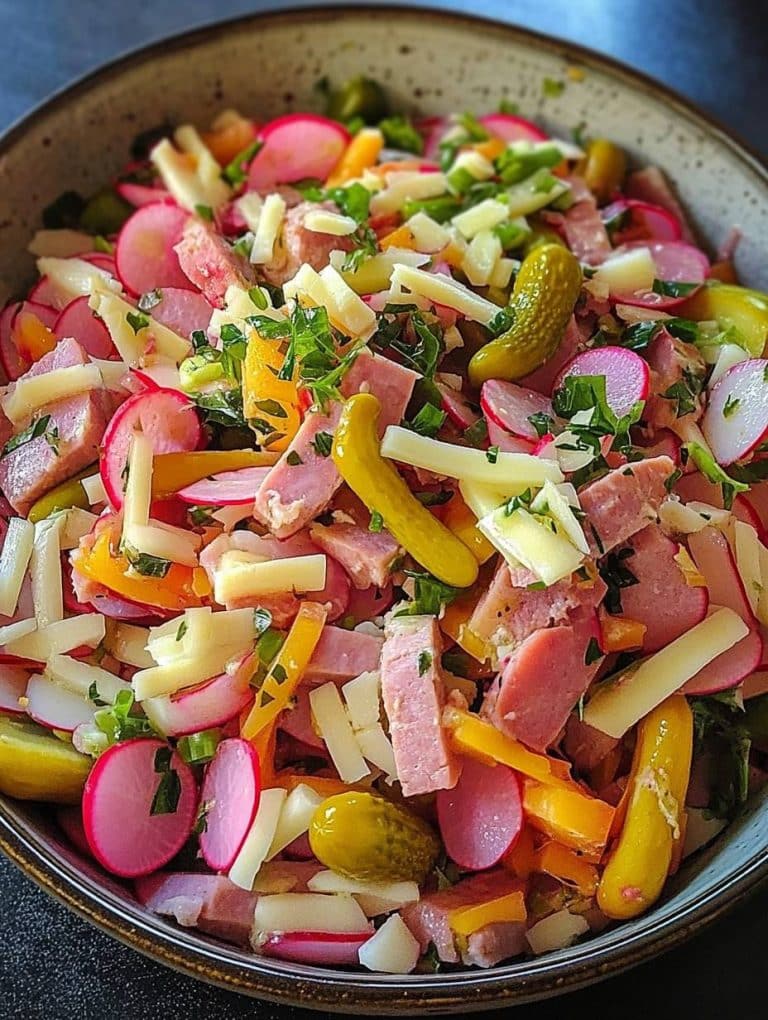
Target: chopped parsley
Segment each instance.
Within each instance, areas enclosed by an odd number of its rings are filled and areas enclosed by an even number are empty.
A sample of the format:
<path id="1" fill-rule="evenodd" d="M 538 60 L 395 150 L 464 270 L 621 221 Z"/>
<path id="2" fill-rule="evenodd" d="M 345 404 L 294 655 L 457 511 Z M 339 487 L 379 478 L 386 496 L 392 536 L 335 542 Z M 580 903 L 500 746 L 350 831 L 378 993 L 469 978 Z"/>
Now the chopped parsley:
<path id="1" fill-rule="evenodd" d="M 261 148 L 263 143 L 259 140 L 255 140 L 238 153 L 222 171 L 222 177 L 232 185 L 236 186 L 244 182 L 247 177 L 247 168 L 251 161 Z"/>
<path id="2" fill-rule="evenodd" d="M 171 562 L 165 559 L 144 553 L 138 551 L 126 543 L 123 548 L 123 552 L 133 570 L 142 576 L 164 579 L 170 568 Z"/>
<path id="3" fill-rule="evenodd" d="M 498 459 L 499 451 L 499 445 L 493 445 L 488 448 L 486 452 L 486 457 L 490 464 L 496 464 Z"/>
<path id="4" fill-rule="evenodd" d="M 476 448 L 482 448 L 487 441 L 488 437 L 488 430 L 487 423 L 484 418 L 480 418 L 465 430 L 463 434 L 464 439 L 472 446 Z"/>
<path id="5" fill-rule="evenodd" d="M 172 749 L 166 745 L 156 751 L 154 763 L 154 771 L 161 776 L 151 804 L 150 811 L 151 816 L 174 813 L 177 809 L 181 791 L 181 782 L 177 771 L 171 768 Z"/>
<path id="6" fill-rule="evenodd" d="M 736 493 L 748 491 L 750 485 L 746 483 L 728 475 L 709 452 L 699 443 L 691 442 L 684 445 L 682 455 L 691 457 L 699 470 L 710 482 L 721 486 L 724 508 L 730 510 Z"/>
<path id="7" fill-rule="evenodd" d="M 214 218 L 213 210 L 210 206 L 202 204 L 196 204 L 194 210 L 199 217 L 205 221 L 212 222 Z"/>
<path id="8" fill-rule="evenodd" d="M 372 510 L 370 520 L 368 527 L 369 532 L 375 533 L 379 533 L 382 531 L 384 524 L 384 520 L 382 514 L 376 510 Z"/>
<path id="9" fill-rule="evenodd" d="M 419 653 L 418 660 L 418 675 L 421 677 L 431 668 L 433 659 L 431 652 L 424 650 Z"/>
<path id="10" fill-rule="evenodd" d="M 387 306 L 380 316 L 377 329 L 371 340 L 372 347 L 382 351 L 393 350 L 405 364 L 428 379 L 433 379 L 443 347 L 443 332 L 438 322 L 428 322 L 420 311 L 407 309 L 401 306 Z"/>
<path id="11" fill-rule="evenodd" d="M 424 149 L 424 139 L 414 126 L 410 118 L 401 116 L 390 116 L 379 122 L 378 126 L 387 145 L 396 149 L 421 155 Z"/>
<path id="12" fill-rule="evenodd" d="M 652 287 L 652 291 L 657 294 L 662 296 L 675 298 L 679 297 L 683 297 L 700 287 L 700 283 L 691 282 L 666 281 L 658 279 L 654 279 Z"/>
<path id="13" fill-rule="evenodd" d="M 730 819 L 747 798 L 751 741 L 743 709 L 734 701 L 732 690 L 717 695 L 691 699 L 694 724 L 694 756 L 706 755 L 711 758 L 709 801 L 707 808 L 715 817 Z"/>
<path id="14" fill-rule="evenodd" d="M 446 420 L 446 413 L 427 401 L 411 421 L 403 420 L 402 424 L 409 429 L 423 436 L 434 438 Z"/>
<path id="15" fill-rule="evenodd" d="M 608 612 L 615 615 L 622 613 L 621 596 L 621 591 L 639 583 L 637 578 L 624 562 L 635 554 L 629 546 L 607 554 L 599 569 L 600 574 L 608 589 L 604 601 L 605 607 Z"/>
<path id="16" fill-rule="evenodd" d="M 47 414 L 33 420 L 24 430 L 10 438 L 3 447 L 0 457 L 4 457 L 15 450 L 37 438 L 44 437 L 53 450 L 58 453 L 57 446 L 59 435 L 57 427 L 51 425 L 51 415 Z"/>
<path id="17" fill-rule="evenodd" d="M 590 638 L 586 651 L 584 662 L 588 666 L 599 660 L 599 659 L 603 657 L 603 653 L 596 638 L 594 636 Z"/>
<path id="18" fill-rule="evenodd" d="M 272 616 L 270 611 L 260 607 L 256 607 L 253 612 L 254 632 L 259 636 L 265 633 L 271 627 L 272 621 Z"/>
<path id="19" fill-rule="evenodd" d="M 554 419 L 549 415 L 543 412 L 536 412 L 527 418 L 528 422 L 533 426 L 539 438 L 543 438 L 546 435 L 554 434 L 555 424 Z"/>
<path id="20" fill-rule="evenodd" d="M 449 604 L 461 593 L 461 589 L 447 585 L 427 573 L 420 573 L 406 570 L 405 574 L 414 580 L 414 597 L 407 606 L 397 612 L 395 616 L 408 615 L 438 615 L 442 606 Z"/>
<path id="21" fill-rule="evenodd" d="M 126 315 L 126 320 L 136 335 L 139 331 L 149 326 L 149 318 L 143 314 L 135 312 L 128 312 Z"/>
<path id="22" fill-rule="evenodd" d="M 177 630 L 175 640 L 176 642 L 180 642 L 182 640 L 188 629 L 188 624 L 185 618 L 180 624 Z"/>
<path id="23" fill-rule="evenodd" d="M 292 466 L 298 466 L 304 463 L 297 451 L 292 450 L 287 453 L 286 458 L 286 463 Z"/>
<path id="24" fill-rule="evenodd" d="M 552 77 L 544 77 L 542 84 L 542 92 L 545 97 L 550 98 L 557 98 L 562 94 L 565 88 L 565 82 L 561 80 L 550 78 Z"/>
<path id="25" fill-rule="evenodd" d="M 676 382 L 660 395 L 665 399 L 674 401 L 676 405 L 676 417 L 682 417 L 696 411 L 698 407 L 698 398 L 704 387 L 704 382 L 702 378 L 686 367 L 682 373 L 682 378 Z"/>
<path id="26" fill-rule="evenodd" d="M 742 401 L 731 394 L 730 393 L 723 408 L 723 417 L 727 419 L 733 416 Z"/>
<path id="27" fill-rule="evenodd" d="M 318 456 L 323 457 L 327 457 L 331 454 L 333 443 L 333 438 L 332 434 L 325 431 L 319 431 L 310 442 Z"/>

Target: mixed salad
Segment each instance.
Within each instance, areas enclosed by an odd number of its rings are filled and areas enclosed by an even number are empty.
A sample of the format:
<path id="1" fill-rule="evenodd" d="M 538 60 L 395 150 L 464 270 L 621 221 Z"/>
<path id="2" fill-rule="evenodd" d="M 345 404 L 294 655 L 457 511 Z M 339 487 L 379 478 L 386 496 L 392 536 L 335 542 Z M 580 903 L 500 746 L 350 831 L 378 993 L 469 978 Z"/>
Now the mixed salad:
<path id="1" fill-rule="evenodd" d="M 273 958 L 396 973 L 480 966 L 553 950 L 649 909 L 685 857 L 714 838 L 764 778 L 768 745 L 768 297 L 738 284 L 732 259 L 737 237 L 711 262 L 660 169 L 628 170 L 624 152 L 605 138 L 556 139 L 514 111 L 413 120 L 390 114 L 377 84 L 360 78 L 330 97 L 329 115 L 290 114 L 262 124 L 227 110 L 206 130 L 169 126 L 136 139 L 132 161 L 109 187 L 87 199 L 69 191 L 48 207 L 32 244 L 38 281 L 0 314 L 2 547 L 0 567 L 0 789 L 14 797 L 53 802 L 60 827 L 79 852 L 131 885 L 147 909 Z"/>

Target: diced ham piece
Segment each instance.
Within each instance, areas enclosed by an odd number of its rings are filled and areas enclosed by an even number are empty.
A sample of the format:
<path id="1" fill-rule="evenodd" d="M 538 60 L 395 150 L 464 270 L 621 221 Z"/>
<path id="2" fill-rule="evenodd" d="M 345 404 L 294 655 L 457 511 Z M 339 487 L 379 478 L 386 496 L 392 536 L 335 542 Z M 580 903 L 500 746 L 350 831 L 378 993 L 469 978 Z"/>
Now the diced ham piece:
<path id="1" fill-rule="evenodd" d="M 71 477 L 98 459 L 99 447 L 107 424 L 109 408 L 105 390 L 99 389 L 66 398 L 47 405 L 39 411 L 39 415 L 51 414 L 49 430 L 59 430 L 55 450 L 42 435 L 0 458 L 0 487 L 17 512 L 25 514 L 37 499 L 52 488 Z M 89 363 L 90 359 L 84 349 L 75 339 L 66 338 L 34 364 L 22 378 L 38 376 L 50 371 Z M 4 445 L 11 433 L 10 423 L 1 414 L 0 445 Z"/>
<path id="2" fill-rule="evenodd" d="M 579 494 L 581 507 L 587 518 L 584 525 L 584 532 L 595 556 L 600 557 L 628 539 L 657 519 L 658 510 L 666 495 L 665 482 L 674 470 L 674 462 L 668 456 L 656 456 L 615 469 L 587 486 Z"/>
<path id="3" fill-rule="evenodd" d="M 315 543 L 344 567 L 355 587 L 361 590 L 371 586 L 384 587 L 388 582 L 392 564 L 399 555 L 400 547 L 386 530 L 376 533 L 355 524 L 343 523 L 334 523 L 327 526 L 316 524 L 310 529 L 310 535 Z"/>
<path id="4" fill-rule="evenodd" d="M 581 607 L 594 608 L 605 595 L 606 587 L 599 577 L 592 581 L 574 583 L 566 578 L 544 589 L 528 587 L 538 581 L 535 576 L 523 568 L 512 569 L 503 562 L 497 569 L 491 583 L 480 599 L 469 622 L 469 628 L 482 639 L 495 645 L 517 645 L 537 630 L 567 622 L 571 612 Z"/>
<path id="5" fill-rule="evenodd" d="M 441 721 L 445 691 L 440 659 L 442 647 L 437 621 L 433 616 L 393 618 L 388 624 L 381 659 L 382 698 L 390 726 L 390 733 L 398 774 L 404 796 L 411 796 L 454 787 L 459 773 L 458 762 L 450 748 Z"/>
<path id="6" fill-rule="evenodd" d="M 417 903 L 406 906 L 401 912 L 404 921 L 424 952 L 433 944 L 441 961 L 449 963 L 462 963 L 486 968 L 524 952 L 525 946 L 525 922 L 499 922 L 485 926 L 469 936 L 465 943 L 455 938 L 450 926 L 450 914 L 460 908 L 479 904 L 524 889 L 523 883 L 507 871 L 497 869 L 480 873 L 461 881 L 449 889 L 424 895 Z"/>
<path id="7" fill-rule="evenodd" d="M 225 240 L 210 226 L 196 218 L 190 218 L 184 228 L 182 238 L 174 247 L 182 270 L 187 277 L 203 294 L 210 304 L 217 308 L 224 308 L 226 290 L 231 284 L 246 289 L 255 281 L 249 263 L 235 254 Z"/>
<path id="8" fill-rule="evenodd" d="M 696 409 L 679 417 L 685 420 L 697 422 L 701 417 L 703 409 L 701 397 L 694 391 L 699 388 L 696 381 L 703 381 L 706 371 L 706 363 L 695 347 L 672 336 L 666 329 L 662 329 L 654 339 L 648 352 L 647 359 L 651 369 L 651 395 L 647 402 L 643 417 L 654 431 L 674 426 L 678 419 L 678 410 L 683 410 L 675 396 L 675 388 L 681 385 L 691 394 Z M 666 396 L 671 391 L 672 397 Z"/>
<path id="9" fill-rule="evenodd" d="M 580 719 L 576 713 L 569 716 L 566 726 L 563 748 L 567 757 L 571 760 L 578 771 L 583 773 L 592 771 L 618 744 L 619 740 L 600 731 Z"/>
<path id="10" fill-rule="evenodd" d="M 379 434 L 382 435 L 387 426 L 401 424 L 415 384 L 420 377 L 418 373 L 383 356 L 364 350 L 355 360 L 342 381 L 340 389 L 343 396 L 348 397 L 359 392 L 372 392 L 382 405 L 378 424 Z"/>
<path id="11" fill-rule="evenodd" d="M 613 250 L 603 221 L 597 208 L 596 200 L 583 181 L 578 178 L 571 178 L 573 204 L 564 214 L 546 213 L 547 221 L 558 227 L 562 232 L 569 247 L 579 260 L 590 265 L 599 265 Z"/>
<path id="12" fill-rule="evenodd" d="M 332 250 L 350 251 L 353 243 L 349 236 L 339 236 L 310 230 L 304 224 L 304 218 L 308 212 L 323 208 L 337 212 L 336 206 L 331 202 L 318 203 L 302 201 L 287 209 L 284 219 L 280 236 L 275 245 L 272 261 L 261 268 L 262 274 L 269 283 L 279 286 L 292 279 L 302 264 L 308 264 L 317 271 L 329 264 Z"/>
<path id="13" fill-rule="evenodd" d="M 626 192 L 628 197 L 660 206 L 675 216 L 680 223 L 682 230 L 682 240 L 694 245 L 697 243 L 694 232 L 688 220 L 682 206 L 663 173 L 658 167 L 649 166 L 629 174 L 626 184 Z"/>
<path id="14" fill-rule="evenodd" d="M 253 922 L 253 917 L 257 896 L 235 885 L 226 876 L 200 873 L 158 872 L 136 880 L 137 895 L 147 909 L 155 913 L 172 917 L 183 927 L 195 927 L 211 935 L 239 945 L 247 946 Z"/>
<path id="15" fill-rule="evenodd" d="M 304 674 L 304 679 L 309 683 L 319 683 L 329 681 L 343 683 L 365 672 L 375 671 L 379 668 L 383 639 L 374 634 L 347 630 L 341 627 L 325 626 Z"/>
<path id="16" fill-rule="evenodd" d="M 595 613 L 591 610 L 582 610 L 571 625 L 538 630 L 527 638 L 515 651 L 507 662 L 500 677 L 495 680 L 487 692 L 482 711 L 503 732 L 538 751 L 544 751 L 556 741 L 576 703 L 586 691 L 599 669 L 602 658 L 589 655 L 590 642 L 598 640 Z"/>

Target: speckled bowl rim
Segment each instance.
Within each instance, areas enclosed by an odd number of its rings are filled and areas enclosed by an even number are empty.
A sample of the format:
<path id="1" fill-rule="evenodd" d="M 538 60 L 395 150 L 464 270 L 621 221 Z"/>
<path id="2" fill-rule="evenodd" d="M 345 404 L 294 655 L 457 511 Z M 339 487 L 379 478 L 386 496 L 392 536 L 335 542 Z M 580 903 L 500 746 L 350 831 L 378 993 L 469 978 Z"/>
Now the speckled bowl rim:
<path id="1" fill-rule="evenodd" d="M 673 916 L 657 918 L 651 911 L 641 929 L 622 939 L 620 927 L 615 943 L 598 948 L 590 941 L 536 960 L 516 964 L 512 975 L 507 968 L 413 977 L 404 982 L 401 978 L 298 966 L 287 969 L 278 963 L 254 956 L 246 965 L 234 949 L 151 916 L 84 873 L 72 861 L 52 855 L 44 837 L 23 818 L 12 800 L 0 796 L 0 848 L 27 876 L 85 920 L 147 956 L 192 977 L 232 990 L 283 1004 L 347 1013 L 393 1015 L 457 1012 L 522 1004 L 572 991 L 642 963 L 684 942 L 749 896 L 768 875 L 768 848 L 758 849 L 747 862 L 711 884 L 703 896 Z M 479 27 L 610 75 L 635 89 L 658 98 L 727 148 L 768 187 L 768 165 L 760 154 L 719 122 L 672 89 L 614 59 L 583 46 L 498 20 L 427 7 L 352 4 L 343 6 L 301 7 L 234 17 L 159 40 L 119 56 L 58 91 L 13 123 L 0 137 L 0 157 L 43 115 L 71 102 L 94 86 L 118 76 L 130 66 L 151 63 L 156 57 L 254 24 L 279 23 L 304 24 L 368 12 L 378 17 L 404 15 L 461 26 L 469 32 Z"/>

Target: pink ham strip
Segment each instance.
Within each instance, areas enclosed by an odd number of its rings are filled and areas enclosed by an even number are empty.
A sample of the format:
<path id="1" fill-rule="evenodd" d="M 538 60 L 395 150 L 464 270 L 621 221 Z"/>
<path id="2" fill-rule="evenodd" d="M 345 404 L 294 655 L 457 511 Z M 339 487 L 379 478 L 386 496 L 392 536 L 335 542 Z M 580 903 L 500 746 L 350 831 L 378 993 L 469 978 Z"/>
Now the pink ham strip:
<path id="1" fill-rule="evenodd" d="M 183 927 L 196 927 L 209 934 L 239 945 L 247 945 L 252 925 L 257 896 L 237 886 L 224 875 L 159 872 L 136 880 L 137 895 L 147 909 L 155 913 L 172 917 Z"/>
<path id="2" fill-rule="evenodd" d="M 226 291 L 230 285 L 246 289 L 255 281 L 250 265 L 243 259 L 235 255 L 224 239 L 216 233 L 214 229 L 197 219 L 190 218 L 184 228 L 182 239 L 174 246 L 183 273 L 199 289 L 210 304 L 217 308 L 224 308 Z"/>
<path id="3" fill-rule="evenodd" d="M 383 639 L 372 634 L 346 630 L 339 627 L 325 626 L 304 675 L 304 680 L 310 683 L 319 683 L 329 681 L 342 683 L 364 673 L 379 669 Z"/>
<path id="4" fill-rule="evenodd" d="M 678 406 L 676 401 L 662 396 L 677 384 L 684 382 L 684 372 L 688 372 L 703 379 L 706 372 L 706 364 L 694 346 L 679 340 L 670 335 L 666 329 L 662 329 L 655 338 L 648 352 L 648 362 L 651 369 L 652 391 L 646 405 L 643 418 L 654 430 L 673 427 L 679 419 L 677 414 Z M 687 421 L 698 421 L 702 414 L 702 399 L 698 395 L 695 399 L 695 410 L 681 417 Z"/>
<path id="5" fill-rule="evenodd" d="M 343 523 L 334 523 L 328 526 L 316 524 L 311 527 L 310 534 L 313 541 L 329 555 L 334 557 L 345 569 L 356 589 L 363 590 L 375 585 L 381 589 L 388 583 L 391 567 L 399 552 L 399 546 L 387 531 L 375 533 L 355 524 Z"/>

